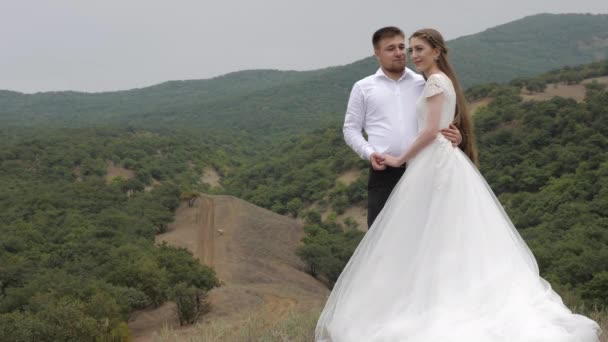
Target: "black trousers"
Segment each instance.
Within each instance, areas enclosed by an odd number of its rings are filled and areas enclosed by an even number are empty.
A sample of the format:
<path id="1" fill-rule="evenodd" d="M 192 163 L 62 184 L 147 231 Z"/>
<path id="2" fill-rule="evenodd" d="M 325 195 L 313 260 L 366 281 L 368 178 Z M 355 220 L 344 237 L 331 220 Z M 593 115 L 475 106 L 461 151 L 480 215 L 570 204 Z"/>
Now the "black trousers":
<path id="1" fill-rule="evenodd" d="M 367 218 L 368 224 L 368 229 L 372 226 L 373 222 L 381 211 L 393 189 L 405 171 L 405 167 L 396 168 L 388 167 L 385 170 L 377 171 L 370 167 L 368 183 L 368 214 Z"/>

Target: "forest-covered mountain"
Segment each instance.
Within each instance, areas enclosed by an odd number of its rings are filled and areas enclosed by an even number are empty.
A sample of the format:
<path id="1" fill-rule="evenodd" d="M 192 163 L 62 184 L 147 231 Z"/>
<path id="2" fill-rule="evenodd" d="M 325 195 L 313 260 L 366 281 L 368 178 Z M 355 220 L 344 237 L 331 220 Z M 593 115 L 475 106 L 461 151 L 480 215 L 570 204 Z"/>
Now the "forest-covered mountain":
<path id="1" fill-rule="evenodd" d="M 0 92 L 0 311 L 0 340 L 21 341 L 127 340 L 126 322 L 132 310 L 157 305 L 168 299 L 188 298 L 219 285 L 212 270 L 197 263 L 184 249 L 154 246 L 154 236 L 166 229 L 179 202 L 192 191 L 217 192 L 234 195 L 281 214 L 304 217 L 308 235 L 298 253 L 313 273 L 330 283 L 336 278 L 363 234 L 331 216 L 323 220 L 319 208 L 339 212 L 349 206 L 365 204 L 365 165 L 344 143 L 339 125 L 352 82 L 376 69 L 374 59 L 365 59 L 349 65 L 308 72 L 256 71 L 238 72 L 210 80 L 166 82 L 157 86 L 121 92 L 90 94 L 67 92 L 27 95 L 6 91 Z M 560 292 L 569 294 L 589 308 L 608 306 L 608 95 L 602 83 L 586 83 L 584 100 L 557 98 L 544 101 L 524 101 L 523 91 L 541 92 L 550 82 L 578 83 L 588 77 L 608 76 L 608 61 L 564 68 L 533 77 L 522 77 L 536 68 L 578 63 L 568 51 L 587 61 L 605 55 L 607 34 L 606 15 L 538 15 L 449 42 L 456 63 L 459 43 L 472 53 L 462 58 L 478 58 L 475 71 L 457 71 L 462 78 L 487 73 L 487 80 L 510 83 L 479 84 L 468 88 L 469 100 L 484 99 L 489 103 L 474 114 L 482 172 L 537 257 L 542 273 Z M 211 165 L 220 173 L 223 189 L 212 189 L 200 180 L 204 168 Z M 359 170 L 361 177 L 347 186 L 335 181 L 341 173 L 349 170 Z M 109 165 L 118 165 L 132 173 L 133 178 L 108 177 Z M 507 69 L 506 75 L 494 74 L 489 65 Z"/>
<path id="2" fill-rule="evenodd" d="M 207 80 L 173 81 L 146 88 L 104 93 L 52 92 L 29 95 L 8 91 L 0 91 L 0 125 L 46 125 L 79 127 L 91 125 L 103 125 L 109 122 L 157 128 L 162 127 L 235 128 L 254 132 L 281 133 L 321 127 L 341 119 L 350 88 L 355 81 L 374 72 L 378 65 L 372 57 L 347 65 L 306 72 L 259 70 L 238 72 Z M 451 58 L 465 87 L 482 83 L 510 81 L 514 78 L 536 74 L 554 68 L 591 62 L 608 57 L 608 15 L 562 14 L 540 14 L 522 19 L 448 42 Z"/>
<path id="3" fill-rule="evenodd" d="M 491 28 L 477 34 L 458 38 L 448 42 L 452 60 L 465 88 L 475 85 L 493 82 L 506 82 L 518 77 L 534 76 L 542 72 L 568 65 L 573 66 L 608 58 L 608 15 L 574 14 L 541 14 L 523 18 L 519 20 Z"/>
<path id="4" fill-rule="evenodd" d="M 345 146 L 338 124 L 310 132 L 274 138 L 255 154 L 249 135 L 239 132 L 193 130 L 153 132 L 121 127 L 56 129 L 43 127 L 0 129 L 0 261 L 0 340 L 37 341 L 85 340 L 91 336 L 119 340 L 128 334 L 125 323 L 131 311 L 217 286 L 212 270 L 199 266 L 186 250 L 154 246 L 154 235 L 164 230 L 181 198 L 192 190 L 211 191 L 200 179 L 204 167 L 213 166 L 221 173 L 224 193 L 233 194 L 282 214 L 305 217 L 307 236 L 298 252 L 313 274 L 332 282 L 338 275 L 363 234 L 331 216 L 323 221 L 318 208 L 325 207 L 337 212 L 345 207 L 365 203 L 365 164 Z M 574 68 L 567 68 L 532 78 L 514 80 L 511 84 L 471 87 L 469 97 L 490 97 L 490 104 L 476 112 L 475 119 L 482 171 L 538 259 L 542 274 L 562 293 L 568 293 L 589 308 L 607 306 L 608 285 L 608 93 L 601 83 L 589 83 L 584 101 L 559 98 L 538 102 L 522 101 L 522 85 L 535 85 L 608 75 L 608 61 Z M 107 178 L 109 163 L 132 170 L 132 179 Z M 360 179 L 346 186 L 335 181 L 340 173 L 353 169 L 362 170 Z"/>

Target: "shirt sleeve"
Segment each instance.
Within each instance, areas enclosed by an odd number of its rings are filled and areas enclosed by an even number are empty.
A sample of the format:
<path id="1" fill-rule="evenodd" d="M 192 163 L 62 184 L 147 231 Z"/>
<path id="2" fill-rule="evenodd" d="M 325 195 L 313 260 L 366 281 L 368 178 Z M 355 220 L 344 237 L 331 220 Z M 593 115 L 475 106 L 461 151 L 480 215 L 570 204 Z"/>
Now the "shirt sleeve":
<path id="1" fill-rule="evenodd" d="M 366 108 L 365 103 L 365 97 L 362 90 L 358 84 L 355 84 L 350 95 L 347 107 L 343 129 L 344 138 L 348 146 L 350 146 L 363 160 L 369 160 L 372 153 L 375 152 L 373 148 L 363 136 L 362 131 L 364 125 Z"/>
<path id="2" fill-rule="evenodd" d="M 439 79 L 439 75 L 431 75 L 427 80 L 425 86 L 423 90 L 423 96 L 424 98 L 428 98 L 443 92 L 444 91 L 442 87 Z"/>

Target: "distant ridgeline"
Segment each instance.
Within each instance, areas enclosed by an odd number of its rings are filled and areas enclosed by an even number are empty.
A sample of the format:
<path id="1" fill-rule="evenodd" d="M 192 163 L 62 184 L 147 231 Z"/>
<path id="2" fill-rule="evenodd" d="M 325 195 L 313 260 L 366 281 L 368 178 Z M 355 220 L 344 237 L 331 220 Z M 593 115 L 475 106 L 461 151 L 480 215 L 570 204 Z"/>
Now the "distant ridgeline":
<path id="1" fill-rule="evenodd" d="M 566 292 L 584 303 L 601 307 L 608 305 L 608 182 L 608 94 L 605 83 L 586 83 L 586 99 L 579 101 L 558 97 L 545 101 L 523 101 L 521 94 L 525 86 L 540 92 L 547 83 L 564 82 L 575 83 L 587 78 L 608 76 L 608 62 L 604 61 L 583 66 L 564 68 L 532 78 L 518 79 L 506 85 L 484 85 L 471 88 L 467 93 L 470 98 L 487 98 L 489 104 L 477 111 L 474 117 L 477 142 L 480 151 L 481 171 L 537 257 L 543 276 L 549 279 L 562 293 Z M 311 272 L 333 283 L 348 259 L 361 235 L 351 230 L 342 231 L 346 223 L 321 220 L 316 209 L 302 211 L 308 222 L 308 235 L 298 253 L 309 266 Z M 364 192 L 344 191 L 351 205 L 365 205 L 364 185 L 353 183 L 351 190 L 359 189 Z M 331 200 L 339 186 L 315 193 L 321 205 L 332 205 Z M 315 132 L 319 146 L 333 146 L 333 127 L 325 134 L 332 139 L 322 139 L 323 134 Z M 310 159 L 310 165 L 332 166 L 332 158 Z M 298 170 L 293 170 L 288 179 L 273 181 L 298 184 Z M 295 158 L 306 158 L 307 154 L 295 154 L 293 163 L 308 164 Z M 290 160 L 283 160 L 282 164 L 290 164 Z M 301 207 L 307 207 L 311 204 L 304 202 Z"/>
<path id="2" fill-rule="evenodd" d="M 377 62 L 371 57 L 347 65 L 303 72 L 267 70 L 242 71 L 207 80 L 173 81 L 140 89 L 92 94 L 72 92 L 53 92 L 28 95 L 0 90 L 0 126 L 13 125 L 38 125 L 80 127 L 94 125 L 121 124 L 150 129 L 162 129 L 179 127 L 242 130 L 261 135 L 284 135 L 321 128 L 341 120 L 353 82 L 377 71 Z M 564 14 L 540 14 L 518 20 L 448 42 L 451 59 L 465 88 L 491 82 L 506 82 L 518 77 L 525 77 L 564 66 L 593 62 L 608 57 L 608 15 Z"/>
<path id="3" fill-rule="evenodd" d="M 528 77 L 567 65 L 573 66 L 608 59 L 608 15 L 576 14 L 538 14 L 495 27 L 473 35 L 458 38 L 448 42 L 450 57 L 465 88 L 475 85 L 493 82 L 507 82 L 519 77 Z"/>

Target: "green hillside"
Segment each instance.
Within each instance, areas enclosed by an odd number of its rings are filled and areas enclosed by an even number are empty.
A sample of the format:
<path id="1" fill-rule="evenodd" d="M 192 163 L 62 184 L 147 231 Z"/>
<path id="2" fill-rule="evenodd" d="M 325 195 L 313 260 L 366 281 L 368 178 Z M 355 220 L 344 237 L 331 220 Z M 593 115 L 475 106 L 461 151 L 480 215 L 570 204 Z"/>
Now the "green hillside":
<path id="1" fill-rule="evenodd" d="M 170 136 L 111 127 L 104 129 L 70 129 L 0 130 L 0 294 L 0 341 L 128 341 L 127 321 L 134 310 L 159 306 L 168 299 L 191 303 L 219 284 L 213 270 L 200 264 L 186 249 L 154 245 L 154 235 L 165 232 L 180 202 L 180 196 L 190 190 L 209 191 L 208 187 L 198 182 L 204 166 L 213 162 L 221 166 L 227 159 L 218 154 L 221 137 L 200 137 L 177 132 Z M 129 168 L 135 177 L 129 179 L 119 177 L 107 179 L 107 166 L 109 162 Z"/>
<path id="2" fill-rule="evenodd" d="M 600 60 L 608 58 L 608 15 L 574 14 L 541 14 L 523 18 L 519 20 L 488 29 L 480 33 L 455 39 L 448 43 L 451 53 L 451 59 L 465 87 L 492 82 L 506 82 L 518 77 L 533 76 L 542 72 L 568 65 L 572 66 Z"/>
<path id="3" fill-rule="evenodd" d="M 321 220 L 321 209 L 339 213 L 349 206 L 366 204 L 366 165 L 344 144 L 340 124 L 352 82 L 376 70 L 374 59 L 365 59 L 349 65 L 307 72 L 262 70 L 239 72 L 208 80 L 174 81 L 140 89 L 95 94 L 57 92 L 29 95 L 0 90 L 0 276 L 0 341 L 47 341 L 128 340 L 126 323 L 134 310 L 156 306 L 168 299 L 191 298 L 218 285 L 212 269 L 200 266 L 186 250 L 154 245 L 154 236 L 166 229 L 180 200 L 194 191 L 220 192 L 240 197 L 281 214 L 305 218 L 307 236 L 298 252 L 313 274 L 331 283 L 338 276 L 362 235 L 351 222 L 339 222 L 333 214 Z M 471 99 L 492 99 L 474 115 L 480 155 L 480 169 L 538 259 L 542 274 L 567 298 L 585 305 L 582 311 L 608 307 L 608 91 L 601 83 L 586 84 L 586 98 L 580 102 L 559 97 L 547 101 L 525 102 L 520 95 L 523 87 L 536 92 L 555 82 L 577 83 L 588 77 L 608 76 L 608 61 L 569 67 L 534 76 L 553 65 L 578 64 L 606 55 L 607 15 L 537 15 L 450 42 L 455 62 L 461 52 L 474 69 L 458 74 L 471 85 L 470 75 L 487 75 L 482 80 L 502 83 L 472 85 L 466 94 Z M 212 165 L 220 174 L 223 190 L 213 189 L 200 181 L 204 169 Z M 134 178 L 106 178 L 109 163 L 128 169 Z M 360 170 L 360 178 L 346 186 L 336 181 L 340 174 L 350 170 Z"/>
<path id="4" fill-rule="evenodd" d="M 372 57 L 351 64 L 306 72 L 260 70 L 238 72 L 207 80 L 173 81 L 150 87 L 125 91 L 92 94 L 72 92 L 53 92 L 30 95 L 0 90 L 0 125 L 43 125 L 80 127 L 91 125 L 104 125 L 108 123 L 142 126 L 149 128 L 171 127 L 227 128 L 269 133 L 282 133 L 314 129 L 341 120 L 350 89 L 355 81 L 376 71 L 377 65 Z M 608 56 L 608 15 L 562 14 L 563 15 L 543 14 L 528 17 L 449 42 L 452 59 L 465 88 L 479 83 L 502 82 L 564 66 L 591 62 Z"/>

